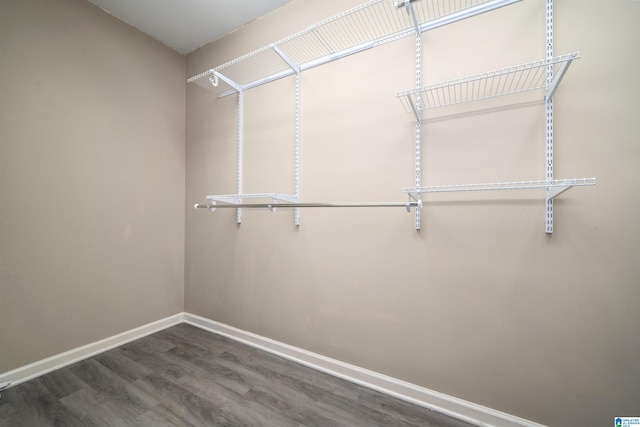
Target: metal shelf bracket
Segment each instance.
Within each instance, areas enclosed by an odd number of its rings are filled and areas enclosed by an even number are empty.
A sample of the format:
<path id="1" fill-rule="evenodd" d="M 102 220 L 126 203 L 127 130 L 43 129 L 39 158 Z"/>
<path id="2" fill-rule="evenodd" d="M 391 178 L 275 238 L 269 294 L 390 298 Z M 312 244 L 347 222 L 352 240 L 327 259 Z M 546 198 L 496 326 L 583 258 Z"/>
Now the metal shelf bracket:
<path id="1" fill-rule="evenodd" d="M 574 187 L 572 186 L 565 186 L 561 187 L 551 187 L 546 189 L 546 200 L 550 200 L 553 199 L 559 195 L 572 188 Z"/>
<path id="2" fill-rule="evenodd" d="M 301 70 L 299 64 L 298 64 L 294 61 L 285 53 L 277 46 L 273 45 L 272 48 L 289 66 L 296 74 L 300 74 Z"/>
<path id="3" fill-rule="evenodd" d="M 574 59 L 580 58 L 579 52 L 573 57 L 568 59 L 566 62 L 562 63 L 556 73 L 556 75 L 548 86 L 546 90 L 545 96 L 545 100 L 552 99 L 555 92 L 558 86 L 562 80 L 569 67 Z"/>
<path id="4" fill-rule="evenodd" d="M 212 70 L 216 84 L 214 84 L 214 86 L 218 86 L 218 79 L 222 80 L 234 89 L 236 92 L 240 93 L 244 90 L 243 89 L 242 85 L 239 84 L 224 75 L 218 71 Z"/>

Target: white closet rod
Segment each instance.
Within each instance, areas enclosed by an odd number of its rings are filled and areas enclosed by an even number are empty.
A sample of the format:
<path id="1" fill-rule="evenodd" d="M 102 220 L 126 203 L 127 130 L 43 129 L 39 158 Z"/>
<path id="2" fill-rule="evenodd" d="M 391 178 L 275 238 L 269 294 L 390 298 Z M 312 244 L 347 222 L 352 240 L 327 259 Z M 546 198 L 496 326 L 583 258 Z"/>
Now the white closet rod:
<path id="1" fill-rule="evenodd" d="M 200 208 L 213 210 L 219 208 L 267 208 L 271 210 L 278 208 L 344 208 L 367 207 L 371 208 L 376 207 L 404 207 L 409 213 L 412 208 L 422 208 L 422 201 L 417 201 L 401 202 L 349 202 L 327 203 L 258 203 L 206 204 L 195 204 L 193 208 L 200 209 Z"/>

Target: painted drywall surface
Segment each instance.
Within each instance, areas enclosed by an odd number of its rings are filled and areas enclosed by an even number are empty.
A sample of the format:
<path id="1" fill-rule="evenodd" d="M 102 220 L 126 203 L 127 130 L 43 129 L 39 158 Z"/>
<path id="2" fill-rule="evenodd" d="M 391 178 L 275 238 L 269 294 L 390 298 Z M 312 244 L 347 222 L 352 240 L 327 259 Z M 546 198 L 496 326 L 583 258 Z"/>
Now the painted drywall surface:
<path id="1" fill-rule="evenodd" d="M 437 195 L 425 197 L 421 232 L 413 230 L 413 216 L 399 210 L 303 210 L 300 228 L 294 227 L 292 211 L 245 211 L 243 224 L 235 225 L 235 211 L 186 210 L 185 310 L 448 394 L 549 425 L 607 425 L 615 415 L 640 414 L 637 387 L 640 377 L 639 287 L 640 226 L 634 217 L 640 202 L 635 186 L 638 158 L 638 87 L 635 78 L 639 58 L 626 51 L 639 43 L 640 2 L 559 1 L 555 9 L 555 54 L 582 51 L 582 58 L 572 65 L 555 97 L 555 178 L 598 177 L 597 187 L 571 189 L 556 200 L 554 235 L 544 234 L 544 197 L 541 191 Z M 413 115 L 404 113 L 394 93 L 414 86 L 413 41 L 403 40 L 302 73 L 302 200 L 307 201 L 404 200 L 401 187 L 413 185 Z M 544 111 L 540 93 L 427 113 L 423 125 L 423 184 L 442 184 L 528 180 L 545 178 Z M 544 1 L 526 1 L 423 35 L 425 84 L 545 58 Z M 293 79 L 287 79 L 245 93 L 245 192 L 293 191 Z M 219 99 L 196 85 L 187 85 L 187 204 L 204 201 L 207 194 L 234 193 L 236 184 L 236 96 Z M 299 0 L 187 57 L 187 75 L 194 75 L 299 30 L 360 2 Z"/>
<path id="2" fill-rule="evenodd" d="M 184 178 L 184 58 L 87 2 L 76 0 L 11 0 L 0 3 L 0 264 L 0 373 L 174 314 L 183 310 Z"/>

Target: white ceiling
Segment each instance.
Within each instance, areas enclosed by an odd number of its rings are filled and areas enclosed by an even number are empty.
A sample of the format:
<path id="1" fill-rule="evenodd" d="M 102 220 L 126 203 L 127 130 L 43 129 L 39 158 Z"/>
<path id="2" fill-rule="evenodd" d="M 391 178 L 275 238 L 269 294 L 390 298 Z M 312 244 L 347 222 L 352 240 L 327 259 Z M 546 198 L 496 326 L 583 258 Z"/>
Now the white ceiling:
<path id="1" fill-rule="evenodd" d="M 208 43 L 216 40 L 250 22 L 292 1 L 293 0 L 89 0 L 90 2 L 184 55 Z"/>

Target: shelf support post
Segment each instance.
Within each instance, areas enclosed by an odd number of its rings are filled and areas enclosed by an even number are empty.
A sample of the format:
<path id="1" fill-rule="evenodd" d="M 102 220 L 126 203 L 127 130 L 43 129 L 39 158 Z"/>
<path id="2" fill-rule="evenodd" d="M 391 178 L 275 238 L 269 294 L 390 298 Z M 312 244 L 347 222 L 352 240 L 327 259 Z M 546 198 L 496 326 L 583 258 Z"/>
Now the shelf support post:
<path id="1" fill-rule="evenodd" d="M 294 181 L 294 195 L 298 203 L 300 200 L 300 164 L 301 122 L 301 99 L 300 76 L 299 71 L 296 75 L 295 88 L 295 148 Z M 294 210 L 294 226 L 300 226 L 300 208 L 296 207 Z"/>
<path id="2" fill-rule="evenodd" d="M 294 151 L 295 155 L 294 174 L 294 195 L 297 202 L 299 202 L 300 188 L 300 146 L 301 134 L 300 130 L 301 116 L 301 99 L 300 76 L 301 69 L 299 65 L 278 47 L 274 45 L 272 48 L 281 59 L 292 69 L 296 76 L 295 79 L 295 146 Z M 294 225 L 299 226 L 300 224 L 300 210 L 297 206 L 294 210 Z"/>
<path id="3" fill-rule="evenodd" d="M 237 157 L 237 194 L 243 194 L 243 145 L 244 137 L 243 132 L 244 126 L 244 122 L 243 118 L 244 114 L 244 110 L 243 106 L 244 102 L 244 93 L 240 87 L 238 94 L 238 125 Z M 242 209 L 238 208 L 236 212 L 236 220 L 237 224 L 241 224 L 242 220 Z"/>
<path id="4" fill-rule="evenodd" d="M 411 104 L 413 110 L 416 116 L 415 131 L 415 187 L 420 189 L 421 185 L 422 163 L 421 157 L 422 137 L 421 127 L 422 125 L 420 114 L 421 106 L 421 97 L 416 97 L 415 105 Z M 410 2 L 408 9 L 413 17 L 416 28 L 416 54 L 415 58 L 416 74 L 416 87 L 421 87 L 422 56 L 421 39 L 421 31 L 419 31 L 419 27 L 412 4 Z M 415 212 L 415 230 L 421 230 L 421 207 L 416 207 Z M 421 202 L 421 196 L 418 192 L 419 197 L 418 201 Z"/>
<path id="5" fill-rule="evenodd" d="M 553 160 L 553 96 L 547 96 L 545 100 L 546 106 L 546 179 L 548 183 L 554 180 Z M 546 58 L 549 60 L 553 58 L 553 0 L 546 0 Z M 553 189 L 548 187 L 546 190 L 546 218 L 545 231 L 548 235 L 553 233 L 553 220 L 554 206 L 553 197 L 558 194 L 554 194 Z M 547 90 L 549 92 L 553 85 L 553 64 L 547 65 L 547 74 L 546 78 Z"/>
<path id="6" fill-rule="evenodd" d="M 214 76 L 226 83 L 236 91 L 238 92 L 238 107 L 237 140 L 237 194 L 243 194 L 243 144 L 244 138 L 243 131 L 244 127 L 243 122 L 244 110 L 243 106 L 244 102 L 244 91 L 241 85 L 219 72 L 214 70 Z M 238 208 L 236 211 L 236 224 L 242 224 L 242 209 Z"/>

